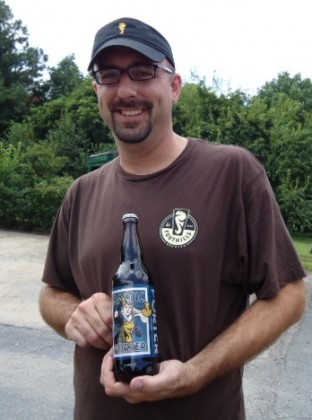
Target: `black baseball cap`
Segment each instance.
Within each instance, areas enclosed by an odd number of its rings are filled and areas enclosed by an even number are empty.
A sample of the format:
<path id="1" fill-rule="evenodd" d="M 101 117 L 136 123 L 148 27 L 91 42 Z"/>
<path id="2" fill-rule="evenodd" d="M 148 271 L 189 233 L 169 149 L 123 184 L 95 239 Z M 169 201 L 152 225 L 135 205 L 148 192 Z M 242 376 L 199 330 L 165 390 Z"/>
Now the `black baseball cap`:
<path id="1" fill-rule="evenodd" d="M 97 32 L 95 37 L 91 56 L 91 60 L 88 67 L 88 71 L 91 70 L 99 54 L 109 47 L 116 46 L 124 46 L 137 51 L 155 62 L 162 62 L 166 57 L 175 68 L 175 64 L 171 48 L 168 42 L 156 29 L 141 21 L 131 18 L 120 18 L 109 23 L 104 26 Z"/>

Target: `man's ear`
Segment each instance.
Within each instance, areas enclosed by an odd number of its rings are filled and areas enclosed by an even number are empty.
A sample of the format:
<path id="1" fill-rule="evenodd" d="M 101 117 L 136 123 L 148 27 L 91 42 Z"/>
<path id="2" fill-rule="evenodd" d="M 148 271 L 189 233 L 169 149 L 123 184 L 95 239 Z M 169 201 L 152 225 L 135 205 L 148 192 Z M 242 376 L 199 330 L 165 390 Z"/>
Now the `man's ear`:
<path id="1" fill-rule="evenodd" d="M 92 86 L 96 94 L 97 94 L 98 85 L 95 80 L 94 82 L 93 80 L 92 85 Z"/>
<path id="2" fill-rule="evenodd" d="M 177 103 L 180 97 L 183 85 L 182 79 L 180 75 L 181 74 L 175 74 L 172 81 L 172 98 L 174 103 Z"/>

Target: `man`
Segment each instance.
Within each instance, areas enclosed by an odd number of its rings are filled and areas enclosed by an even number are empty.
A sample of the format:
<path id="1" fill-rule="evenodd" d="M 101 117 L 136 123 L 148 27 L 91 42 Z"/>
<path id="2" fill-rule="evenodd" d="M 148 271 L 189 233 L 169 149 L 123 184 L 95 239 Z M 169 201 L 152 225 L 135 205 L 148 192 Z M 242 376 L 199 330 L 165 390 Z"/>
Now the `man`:
<path id="1" fill-rule="evenodd" d="M 272 191 L 262 166 L 250 153 L 241 148 L 180 137 L 172 130 L 172 108 L 179 98 L 182 87 L 181 77 L 175 72 L 175 64 L 170 46 L 164 37 L 151 27 L 135 19 L 123 18 L 105 25 L 96 35 L 89 68 L 95 77 L 94 86 L 102 116 L 112 131 L 119 153 L 119 158 L 78 179 L 68 191 L 53 228 L 43 278 L 45 284 L 40 297 L 40 307 L 43 318 L 59 333 L 76 343 L 74 381 L 76 399 L 75 419 L 85 420 L 182 419 L 245 419 L 242 385 L 243 365 L 277 339 L 281 333 L 301 318 L 305 305 L 304 273 L 281 217 Z M 112 333 L 111 280 L 119 264 L 119 250 L 122 237 L 122 215 L 128 212 L 137 212 L 146 265 L 152 273 L 155 281 L 161 362 L 159 373 L 154 376 L 137 377 L 128 384 L 116 382 L 112 369 Z M 257 301 L 248 307 L 248 297 L 252 294 L 257 295 Z"/>

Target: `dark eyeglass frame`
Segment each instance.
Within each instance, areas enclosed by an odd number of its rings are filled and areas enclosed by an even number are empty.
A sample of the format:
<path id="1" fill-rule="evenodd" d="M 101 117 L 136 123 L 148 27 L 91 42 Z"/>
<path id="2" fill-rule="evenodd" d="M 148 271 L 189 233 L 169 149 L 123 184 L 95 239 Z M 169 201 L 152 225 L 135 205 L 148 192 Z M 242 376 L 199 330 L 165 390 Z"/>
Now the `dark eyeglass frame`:
<path id="1" fill-rule="evenodd" d="M 134 64 L 126 68 L 119 68 L 115 67 L 109 68 L 105 68 L 94 71 L 91 72 L 96 81 L 100 85 L 108 85 L 118 83 L 120 82 L 121 76 L 122 74 L 127 73 L 130 79 L 134 81 L 144 81 L 154 79 L 156 75 L 156 71 L 159 69 L 171 74 L 175 74 L 174 69 L 156 64 L 149 64 L 146 63 L 142 64 Z M 101 76 L 105 71 L 110 72 L 116 72 L 115 78 L 112 78 L 112 80 L 103 82 Z M 147 74 L 137 77 L 133 70 L 138 70 L 142 67 L 142 70 L 147 69 L 151 70 L 151 74 Z"/>

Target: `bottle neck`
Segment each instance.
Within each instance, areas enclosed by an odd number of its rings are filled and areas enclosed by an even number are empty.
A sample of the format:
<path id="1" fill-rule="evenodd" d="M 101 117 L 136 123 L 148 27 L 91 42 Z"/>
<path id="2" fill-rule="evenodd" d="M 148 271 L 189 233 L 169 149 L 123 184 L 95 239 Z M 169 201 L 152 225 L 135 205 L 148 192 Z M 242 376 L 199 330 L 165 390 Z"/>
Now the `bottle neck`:
<path id="1" fill-rule="evenodd" d="M 124 222 L 124 234 L 123 241 L 121 249 L 121 262 L 128 261 L 138 261 L 138 262 L 142 260 L 142 253 L 139 236 L 138 234 L 137 221 L 136 219 L 129 219 Z"/>

